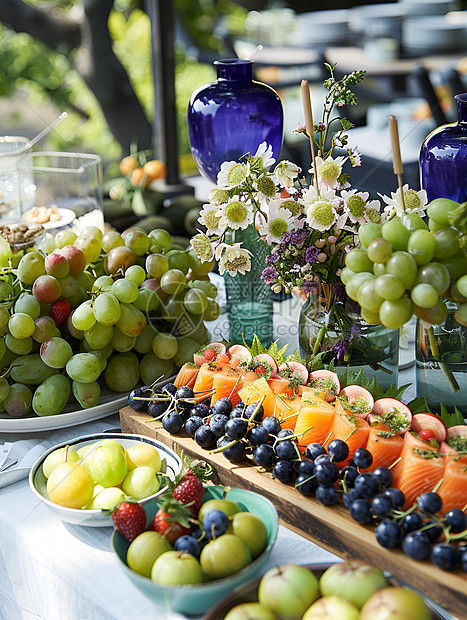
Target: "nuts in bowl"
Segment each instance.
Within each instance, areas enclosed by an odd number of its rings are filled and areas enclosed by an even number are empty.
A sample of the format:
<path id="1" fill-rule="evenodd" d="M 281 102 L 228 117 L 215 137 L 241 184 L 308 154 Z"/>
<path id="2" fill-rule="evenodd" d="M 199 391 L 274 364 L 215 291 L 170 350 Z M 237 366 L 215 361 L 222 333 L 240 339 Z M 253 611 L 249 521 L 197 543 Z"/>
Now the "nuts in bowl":
<path id="1" fill-rule="evenodd" d="M 29 248 L 39 243 L 45 234 L 45 229 L 41 224 L 35 223 L 33 224 L 19 223 L 9 224 L 0 226 L 0 233 L 5 240 L 9 243 L 13 253 Z"/>

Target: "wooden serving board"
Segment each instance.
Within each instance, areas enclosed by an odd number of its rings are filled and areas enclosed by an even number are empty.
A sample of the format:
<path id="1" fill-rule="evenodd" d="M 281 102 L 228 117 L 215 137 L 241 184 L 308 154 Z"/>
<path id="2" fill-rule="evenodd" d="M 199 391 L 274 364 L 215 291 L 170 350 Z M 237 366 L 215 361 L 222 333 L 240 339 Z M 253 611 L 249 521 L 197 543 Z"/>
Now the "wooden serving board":
<path id="1" fill-rule="evenodd" d="M 202 459 L 214 466 L 217 476 L 216 483 L 245 489 L 259 493 L 272 501 L 276 508 L 283 524 L 288 528 L 343 558 L 352 557 L 379 566 L 422 593 L 462 620 L 467 620 L 467 576 L 461 571 L 446 572 L 432 565 L 429 561 L 419 562 L 410 559 L 400 550 L 386 550 L 377 543 L 373 527 L 360 525 L 351 518 L 346 508 L 340 504 L 330 507 L 321 504 L 313 498 L 304 497 L 291 485 L 283 484 L 273 479 L 271 473 L 263 471 L 246 458 L 241 463 L 231 463 L 221 454 L 213 454 L 201 448 L 183 431 L 175 435 L 168 434 L 159 422 L 146 422 L 151 419 L 148 414 L 126 407 L 120 411 L 122 432 L 146 435 L 155 438 L 178 452 L 184 451 L 188 456 Z"/>

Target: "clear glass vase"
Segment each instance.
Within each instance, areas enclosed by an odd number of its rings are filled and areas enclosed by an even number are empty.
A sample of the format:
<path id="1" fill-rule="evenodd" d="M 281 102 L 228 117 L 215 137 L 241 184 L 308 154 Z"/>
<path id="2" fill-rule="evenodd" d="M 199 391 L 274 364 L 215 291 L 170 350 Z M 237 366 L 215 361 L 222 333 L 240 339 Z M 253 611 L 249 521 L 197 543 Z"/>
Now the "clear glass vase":
<path id="1" fill-rule="evenodd" d="M 254 227 L 250 225 L 247 229 L 227 232 L 226 242 L 230 244 L 242 242 L 242 248 L 251 251 L 251 270 L 243 275 L 239 273 L 232 277 L 226 270 L 224 276 L 227 309 L 229 322 L 230 340 L 234 343 L 242 344 L 244 339 L 247 344 L 251 344 L 255 333 L 265 346 L 269 346 L 273 338 L 273 306 L 271 289 L 260 277 L 266 263 L 266 258 L 269 253 L 269 246 L 262 240 Z"/>
<path id="2" fill-rule="evenodd" d="M 338 374 L 342 374 L 349 365 L 354 372 L 362 371 L 371 380 L 374 376 L 384 389 L 398 382 L 398 363 L 399 331 L 390 329 L 382 325 L 370 325 L 361 318 L 359 304 L 348 297 L 343 284 L 320 284 L 308 296 L 301 310 L 299 321 L 299 346 L 301 355 L 324 353 L 323 361 L 328 364 L 333 358 Z"/>
<path id="3" fill-rule="evenodd" d="M 448 316 L 444 322 L 431 328 L 424 325 L 421 321 L 417 321 L 416 358 L 416 370 L 417 396 L 426 398 L 428 405 L 437 410 L 442 402 L 450 412 L 456 407 L 464 414 L 467 414 L 467 327 L 459 324 L 454 317 L 455 305 L 450 303 Z"/>

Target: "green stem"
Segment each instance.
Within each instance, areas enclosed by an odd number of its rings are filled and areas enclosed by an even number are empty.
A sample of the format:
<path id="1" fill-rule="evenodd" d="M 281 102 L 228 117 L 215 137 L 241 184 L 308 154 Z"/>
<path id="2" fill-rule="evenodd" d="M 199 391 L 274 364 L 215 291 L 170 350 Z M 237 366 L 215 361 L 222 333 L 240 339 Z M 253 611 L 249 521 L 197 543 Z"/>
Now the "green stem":
<path id="1" fill-rule="evenodd" d="M 326 325 L 324 324 L 320 329 L 317 336 L 313 349 L 313 355 L 317 355 L 319 353 L 322 341 L 326 332 Z"/>
<path id="2" fill-rule="evenodd" d="M 460 390 L 459 384 L 455 378 L 453 372 L 445 362 L 441 361 L 441 357 L 439 351 L 438 344 L 437 344 L 433 326 L 426 329 L 427 334 L 432 356 L 434 360 L 438 362 L 440 369 L 441 369 L 453 392 L 456 392 Z"/>

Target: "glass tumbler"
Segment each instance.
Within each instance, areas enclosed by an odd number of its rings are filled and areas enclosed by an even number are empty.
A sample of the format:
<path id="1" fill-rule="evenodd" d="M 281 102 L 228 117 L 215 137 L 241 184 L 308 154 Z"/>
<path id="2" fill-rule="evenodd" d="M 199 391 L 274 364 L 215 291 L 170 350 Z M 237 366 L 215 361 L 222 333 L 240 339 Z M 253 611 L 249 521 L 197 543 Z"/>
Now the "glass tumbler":
<path id="1" fill-rule="evenodd" d="M 29 209 L 34 203 L 34 186 L 32 178 L 32 170 L 31 155 L 29 151 L 23 152 L 24 147 L 28 145 L 30 139 L 20 136 L 0 136 L 0 223 L 5 224 L 15 223 L 21 220 L 22 208 Z"/>

